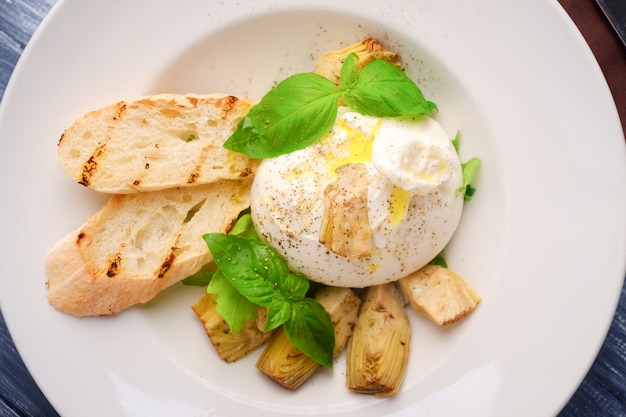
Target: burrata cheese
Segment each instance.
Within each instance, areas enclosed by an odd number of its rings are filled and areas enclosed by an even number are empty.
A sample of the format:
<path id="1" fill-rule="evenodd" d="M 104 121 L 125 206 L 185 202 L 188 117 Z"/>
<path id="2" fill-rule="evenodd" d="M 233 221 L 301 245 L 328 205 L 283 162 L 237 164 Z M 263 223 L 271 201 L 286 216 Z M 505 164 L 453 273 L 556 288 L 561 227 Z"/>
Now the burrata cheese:
<path id="1" fill-rule="evenodd" d="M 360 288 L 398 280 L 426 265 L 447 245 L 459 223 L 463 206 L 463 195 L 458 191 L 463 183 L 461 164 L 450 138 L 438 122 L 427 116 L 407 118 L 381 118 L 365 116 L 341 107 L 334 127 L 322 140 L 304 149 L 262 161 L 256 173 L 251 192 L 251 210 L 253 222 L 261 238 L 283 255 L 293 271 L 304 275 L 310 279 L 327 285 Z M 367 169 L 367 211 L 371 237 L 371 255 L 364 259 L 352 259 L 336 254 L 319 242 L 320 228 L 324 211 L 324 189 L 337 179 L 337 167 L 349 163 L 363 163 Z"/>

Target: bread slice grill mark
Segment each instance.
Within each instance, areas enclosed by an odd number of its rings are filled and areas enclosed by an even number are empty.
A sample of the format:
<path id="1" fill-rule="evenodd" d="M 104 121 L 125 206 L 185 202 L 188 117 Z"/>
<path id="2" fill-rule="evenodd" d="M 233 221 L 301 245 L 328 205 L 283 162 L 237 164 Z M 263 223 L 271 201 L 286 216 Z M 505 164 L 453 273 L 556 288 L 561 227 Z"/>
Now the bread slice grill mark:
<path id="1" fill-rule="evenodd" d="M 58 144 L 57 160 L 61 168 L 78 183 L 105 193 L 129 193 L 208 183 L 223 179 L 245 178 L 253 175 L 259 162 L 244 155 L 223 148 L 223 143 L 234 131 L 238 122 L 246 115 L 254 103 L 251 99 L 231 95 L 217 94 L 200 96 L 188 95 L 161 94 L 128 102 L 122 101 L 85 114 L 77 119 L 65 130 Z"/>
<path id="2" fill-rule="evenodd" d="M 86 114 L 75 121 L 62 135 L 57 156 L 60 166 L 80 183 L 100 191 L 113 193 L 103 208 L 96 213 L 81 227 L 68 235 L 51 250 L 45 259 L 49 303 L 59 310 L 78 316 L 114 314 L 132 305 L 149 301 L 163 289 L 198 271 L 212 257 L 201 235 L 212 232 L 225 233 L 231 228 L 240 212 L 249 206 L 249 190 L 258 161 L 224 149 L 223 144 L 252 105 L 252 101 L 246 98 L 220 94 L 201 96 L 168 94 L 148 97 L 130 102 L 120 102 Z"/>
<path id="3" fill-rule="evenodd" d="M 252 178 L 242 180 L 223 180 L 210 184 L 173 188 L 159 191 L 111 196 L 103 208 L 96 213 L 82 226 L 56 245 L 47 256 L 45 262 L 48 279 L 48 298 L 51 305 L 61 311 L 77 316 L 86 316 L 114 314 L 130 306 L 151 300 L 162 290 L 196 272 L 213 258 L 201 236 L 206 233 L 225 233 L 229 231 L 241 211 L 249 206 L 249 192 Z"/>

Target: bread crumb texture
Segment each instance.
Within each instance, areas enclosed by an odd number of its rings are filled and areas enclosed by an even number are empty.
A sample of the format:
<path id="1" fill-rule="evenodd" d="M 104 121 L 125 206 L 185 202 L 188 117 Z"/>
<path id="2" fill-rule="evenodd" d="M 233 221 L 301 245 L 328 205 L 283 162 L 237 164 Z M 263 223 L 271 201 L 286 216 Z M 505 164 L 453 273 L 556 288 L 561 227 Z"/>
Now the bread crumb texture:
<path id="1" fill-rule="evenodd" d="M 85 114 L 76 119 L 63 133 L 58 144 L 57 160 L 61 168 L 78 183 L 102 192 L 115 194 L 148 191 L 210 183 L 221 179 L 242 179 L 253 175 L 259 162 L 245 155 L 225 149 L 222 145 L 235 130 L 237 125 L 255 103 L 249 98 L 223 94 L 197 95 L 162 94 L 138 99 L 130 102 L 122 101 Z"/>
<path id="2" fill-rule="evenodd" d="M 95 214 L 82 226 L 68 235 L 49 252 L 45 260 L 49 302 L 56 309 L 77 316 L 89 316 L 114 314 L 132 305 L 149 301 L 162 290 L 196 272 L 213 259 L 202 236 L 207 233 L 227 233 L 241 211 L 250 206 L 249 195 L 252 178 L 242 180 L 222 180 L 208 184 L 173 188 L 151 192 L 112 195 L 102 209 Z"/>

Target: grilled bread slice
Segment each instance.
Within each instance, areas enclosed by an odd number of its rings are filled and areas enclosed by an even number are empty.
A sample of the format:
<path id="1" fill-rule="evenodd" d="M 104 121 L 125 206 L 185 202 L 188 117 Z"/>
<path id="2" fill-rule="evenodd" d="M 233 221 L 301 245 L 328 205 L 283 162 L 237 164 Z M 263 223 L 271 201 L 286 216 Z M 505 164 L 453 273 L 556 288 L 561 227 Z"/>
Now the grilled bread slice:
<path id="1" fill-rule="evenodd" d="M 152 192 L 117 195 L 111 196 L 103 208 L 95 214 L 81 227 L 74 231 L 52 248 L 45 259 L 49 303 L 56 309 L 79 317 L 114 314 L 132 305 L 149 301 L 162 290 L 196 272 L 213 258 L 201 236 L 210 232 L 227 233 L 242 210 L 249 206 L 249 194 L 251 179 L 239 180 L 224 180 L 209 184 L 175 188 Z"/>
<path id="2" fill-rule="evenodd" d="M 128 102 L 122 101 L 85 114 L 75 120 L 63 133 L 58 145 L 57 162 L 68 175 L 79 183 L 101 192 L 110 193 L 130 193 L 209 183 L 217 180 L 244 178 L 253 174 L 259 162 L 244 155 L 223 148 L 223 143 L 234 131 L 238 123 L 255 103 L 251 99 L 224 94 L 192 95 L 160 94 Z"/>

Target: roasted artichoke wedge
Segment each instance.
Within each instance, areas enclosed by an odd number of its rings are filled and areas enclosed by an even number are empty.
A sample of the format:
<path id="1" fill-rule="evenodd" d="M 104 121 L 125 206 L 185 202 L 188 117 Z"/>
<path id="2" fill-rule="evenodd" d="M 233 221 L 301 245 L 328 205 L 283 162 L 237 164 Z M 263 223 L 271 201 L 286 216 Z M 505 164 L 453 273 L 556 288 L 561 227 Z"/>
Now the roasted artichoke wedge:
<path id="1" fill-rule="evenodd" d="M 296 389 L 311 376 L 320 365 L 312 359 L 300 351 L 291 344 L 281 327 L 271 339 L 257 361 L 256 366 L 259 370 L 284 387 L 291 389 Z M 335 329 L 335 340 L 334 357 L 341 352 L 350 336 L 357 317 L 360 304 L 360 300 L 350 288 L 324 287 L 317 291 L 315 298 L 329 313 Z"/>
<path id="2" fill-rule="evenodd" d="M 374 59 L 379 58 L 399 66 L 400 62 L 398 53 L 387 50 L 381 42 L 375 39 L 369 38 L 357 43 L 353 44 L 345 48 L 327 52 L 320 56 L 316 63 L 315 72 L 326 77 L 337 84 L 339 79 L 341 67 L 344 61 L 349 54 L 355 52 L 359 58 L 357 65 L 357 70 L 361 69 Z"/>
<path id="3" fill-rule="evenodd" d="M 337 180 L 327 186 L 324 192 L 324 211 L 320 229 L 319 241 L 334 253 L 352 260 L 368 258 L 371 254 L 372 248 L 371 238 L 372 234 L 368 218 L 368 188 L 367 171 L 365 165 L 361 163 L 350 163 L 336 168 Z"/>
<path id="4" fill-rule="evenodd" d="M 398 281 L 399 287 L 404 297 L 414 310 L 424 315 L 440 326 L 447 326 L 453 324 L 473 311 L 481 301 L 481 296 L 456 273 L 448 268 L 436 265 L 428 265 L 416 272 Z"/>
<path id="5" fill-rule="evenodd" d="M 216 304 L 214 294 L 206 293 L 191 307 L 204 326 L 205 330 L 217 352 L 220 357 L 227 362 L 234 362 L 246 356 L 266 343 L 272 334 L 272 332 L 263 332 L 266 319 L 266 309 L 260 308 L 255 320 L 249 320 L 238 333 L 232 333 L 228 324 L 216 310 Z"/>
<path id="6" fill-rule="evenodd" d="M 407 366 L 410 350 L 411 328 L 404 306 L 404 301 L 394 282 L 377 286 L 370 287 L 366 290 L 357 321 L 353 334 L 348 343 L 346 366 L 346 387 L 352 391 L 365 394 L 372 394 L 380 397 L 393 395 L 397 393 L 403 381 Z"/>

